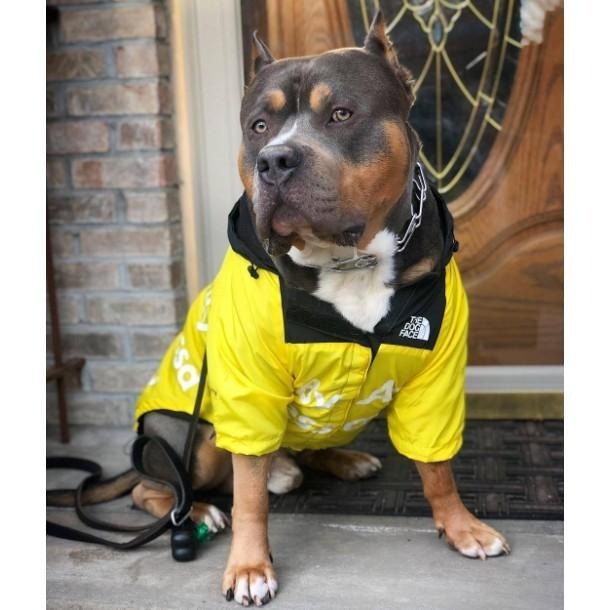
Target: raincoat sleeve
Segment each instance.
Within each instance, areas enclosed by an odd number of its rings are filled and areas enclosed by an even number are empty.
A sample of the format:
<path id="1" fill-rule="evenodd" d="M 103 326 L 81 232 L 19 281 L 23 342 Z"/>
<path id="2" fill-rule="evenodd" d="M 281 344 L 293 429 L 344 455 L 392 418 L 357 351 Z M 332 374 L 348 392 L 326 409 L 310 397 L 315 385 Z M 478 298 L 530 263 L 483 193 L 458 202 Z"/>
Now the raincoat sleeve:
<path id="1" fill-rule="evenodd" d="M 281 445 L 288 418 L 288 405 L 292 399 L 292 379 L 287 366 L 280 293 L 277 275 L 260 269 L 256 280 L 247 273 L 248 261 L 231 251 L 224 263 L 225 268 L 214 282 L 209 322 L 208 347 L 208 361 L 210 400 L 210 418 L 215 427 L 217 446 L 238 454 L 263 455 L 277 450 Z"/>
<path id="2" fill-rule="evenodd" d="M 446 306 L 439 338 L 423 370 L 400 390 L 387 413 L 388 428 L 390 439 L 399 453 L 414 460 L 425 462 L 445 461 L 454 457 L 461 447 L 465 415 L 464 385 L 467 354 L 468 305 L 456 263 L 452 258 L 446 269 L 445 287 L 446 291 Z"/>

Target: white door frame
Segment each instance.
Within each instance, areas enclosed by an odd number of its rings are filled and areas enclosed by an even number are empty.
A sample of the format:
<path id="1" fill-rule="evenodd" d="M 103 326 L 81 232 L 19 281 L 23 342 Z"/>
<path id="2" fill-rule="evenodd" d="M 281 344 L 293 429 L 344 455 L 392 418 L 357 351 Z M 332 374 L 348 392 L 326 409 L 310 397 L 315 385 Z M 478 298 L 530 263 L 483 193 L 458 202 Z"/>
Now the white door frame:
<path id="1" fill-rule="evenodd" d="M 171 0 L 173 82 L 184 252 L 188 298 L 191 302 L 203 287 L 213 278 L 221 263 L 228 245 L 226 234 L 227 214 L 243 190 L 237 171 L 237 158 L 241 135 L 239 120 L 240 103 L 243 90 L 243 63 L 240 0 Z"/>
<path id="2" fill-rule="evenodd" d="M 211 281 L 221 262 L 228 245 L 226 234 L 227 214 L 243 190 L 237 171 L 237 157 L 241 134 L 238 117 L 243 89 L 243 61 L 240 0 L 171 0 L 173 75 L 182 218 L 187 288 L 189 300 L 193 300 L 204 285 Z M 563 366 L 469 366 L 467 372 L 467 391 L 473 393 L 500 392 L 563 392 Z"/>

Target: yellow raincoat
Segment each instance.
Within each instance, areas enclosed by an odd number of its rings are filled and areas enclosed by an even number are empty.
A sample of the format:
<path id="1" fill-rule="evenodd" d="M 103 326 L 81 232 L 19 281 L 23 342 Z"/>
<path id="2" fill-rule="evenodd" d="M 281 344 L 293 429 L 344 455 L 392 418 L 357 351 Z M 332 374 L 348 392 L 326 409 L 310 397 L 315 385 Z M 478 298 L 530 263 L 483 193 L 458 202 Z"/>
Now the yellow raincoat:
<path id="1" fill-rule="evenodd" d="M 286 287 L 270 263 L 252 268 L 252 260 L 261 261 L 265 252 L 255 251 L 257 240 L 239 234 L 238 225 L 247 213 L 243 197 L 231 214 L 230 235 L 232 245 L 215 280 L 203 290 L 192 305 L 183 328 L 166 353 L 159 368 L 139 398 L 136 408 L 136 421 L 152 410 L 192 414 L 204 352 L 207 356 L 208 374 L 200 417 L 214 424 L 217 446 L 238 454 L 263 455 L 284 447 L 296 450 L 335 447 L 349 443 L 385 408 L 391 441 L 402 455 L 424 462 L 449 460 L 461 447 L 464 421 L 464 385 L 468 308 L 458 268 L 450 253 L 445 267 L 434 277 L 397 291 L 390 312 L 371 334 L 355 329 L 329 305 L 302 291 Z M 446 230 L 446 240 L 453 237 L 449 218 Z"/>

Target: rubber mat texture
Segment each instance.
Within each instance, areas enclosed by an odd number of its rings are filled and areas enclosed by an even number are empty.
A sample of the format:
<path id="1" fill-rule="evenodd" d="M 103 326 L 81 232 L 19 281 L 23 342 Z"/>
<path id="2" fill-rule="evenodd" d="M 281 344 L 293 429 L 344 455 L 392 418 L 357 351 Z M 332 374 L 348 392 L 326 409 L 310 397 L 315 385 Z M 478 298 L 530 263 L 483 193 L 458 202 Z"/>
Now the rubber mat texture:
<path id="1" fill-rule="evenodd" d="M 467 420 L 462 449 L 453 462 L 454 473 L 460 494 L 466 506 L 476 515 L 483 518 L 563 520 L 563 421 L 513 421 Z M 374 454 L 382 460 L 383 468 L 376 476 L 362 481 L 348 482 L 304 468 L 304 481 L 300 488 L 284 495 L 270 494 L 270 511 L 280 513 L 321 513 L 371 515 L 430 516 L 431 512 L 422 492 L 421 482 L 414 464 L 397 453 L 389 441 L 385 420 L 374 420 L 349 448 Z M 232 501 L 229 496 L 206 497 L 211 501 L 228 510 Z"/>

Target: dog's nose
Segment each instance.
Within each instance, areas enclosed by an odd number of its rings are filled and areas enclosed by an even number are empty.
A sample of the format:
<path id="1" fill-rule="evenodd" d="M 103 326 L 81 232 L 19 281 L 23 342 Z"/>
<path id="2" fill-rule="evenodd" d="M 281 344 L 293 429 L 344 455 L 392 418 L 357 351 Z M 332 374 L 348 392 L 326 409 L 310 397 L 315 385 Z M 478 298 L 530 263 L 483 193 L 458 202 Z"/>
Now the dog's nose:
<path id="1" fill-rule="evenodd" d="M 278 186 L 286 181 L 295 171 L 301 162 L 302 156 L 299 150 L 295 146 L 281 145 L 266 146 L 258 155 L 256 164 L 259 174 L 265 183 Z"/>

